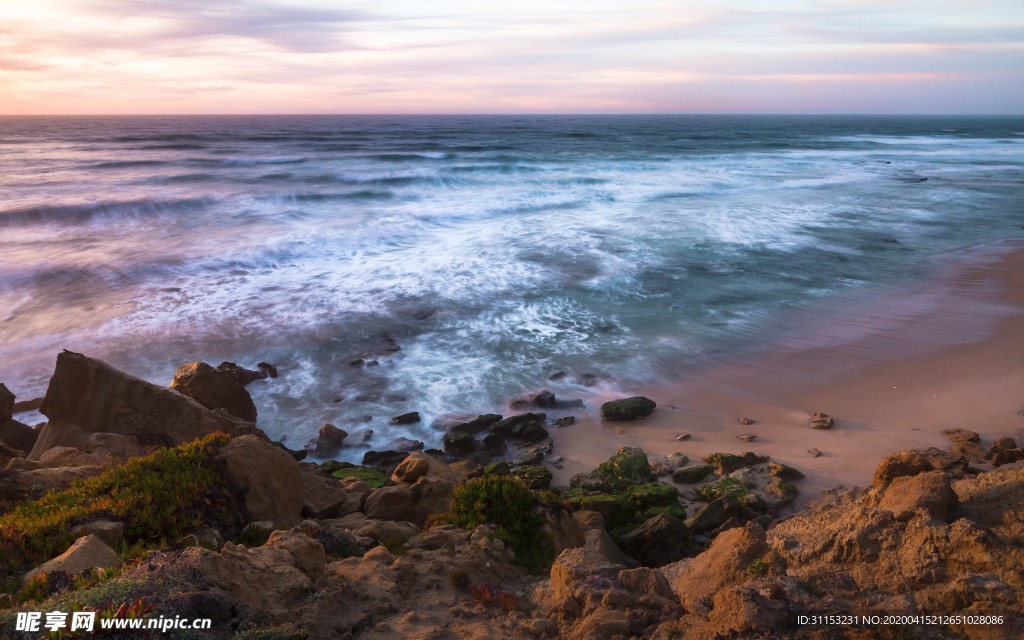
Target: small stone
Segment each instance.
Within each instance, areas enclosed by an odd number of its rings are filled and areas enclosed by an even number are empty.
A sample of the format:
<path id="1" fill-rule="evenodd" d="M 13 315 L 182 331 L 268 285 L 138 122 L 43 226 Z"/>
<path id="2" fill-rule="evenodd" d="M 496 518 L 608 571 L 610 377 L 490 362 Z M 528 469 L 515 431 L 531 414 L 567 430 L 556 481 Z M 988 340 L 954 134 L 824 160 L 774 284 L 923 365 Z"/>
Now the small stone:
<path id="1" fill-rule="evenodd" d="M 555 427 L 564 427 L 569 426 L 575 424 L 576 420 L 575 416 L 567 416 L 556 419 L 552 422 Z"/>
<path id="2" fill-rule="evenodd" d="M 691 434 L 687 433 L 678 434 L 675 438 L 676 441 L 684 441 L 688 440 L 692 437 Z"/>
<path id="3" fill-rule="evenodd" d="M 754 420 L 750 418 L 746 417 L 742 417 L 740 418 L 739 418 L 738 422 L 743 425 L 750 425 L 754 423 Z"/>
<path id="4" fill-rule="evenodd" d="M 829 429 L 833 427 L 834 422 L 832 417 L 825 413 L 819 412 L 811 412 L 809 424 L 811 428 L 818 429 Z"/>
<path id="5" fill-rule="evenodd" d="M 736 436 L 738 440 L 739 439 L 745 442 L 753 442 L 756 438 L 756 434 L 751 433 L 747 433 Z"/>
<path id="6" fill-rule="evenodd" d="M 811 448 L 806 451 L 813 457 L 818 457 L 821 455 L 821 451 L 819 449 L 815 448 Z"/>

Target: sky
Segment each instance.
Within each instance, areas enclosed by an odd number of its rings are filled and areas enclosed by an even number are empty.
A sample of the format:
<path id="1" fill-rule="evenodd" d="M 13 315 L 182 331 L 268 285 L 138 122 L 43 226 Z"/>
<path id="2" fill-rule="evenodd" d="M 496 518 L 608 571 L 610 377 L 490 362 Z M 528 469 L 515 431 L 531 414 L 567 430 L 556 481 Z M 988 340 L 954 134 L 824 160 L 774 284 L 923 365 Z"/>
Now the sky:
<path id="1" fill-rule="evenodd" d="M 302 113 L 1024 113 L 1024 0 L 805 0 L 624 1 L 620 0 L 377 0 L 370 2 L 323 0 L 0 0 L 0 114 Z"/>

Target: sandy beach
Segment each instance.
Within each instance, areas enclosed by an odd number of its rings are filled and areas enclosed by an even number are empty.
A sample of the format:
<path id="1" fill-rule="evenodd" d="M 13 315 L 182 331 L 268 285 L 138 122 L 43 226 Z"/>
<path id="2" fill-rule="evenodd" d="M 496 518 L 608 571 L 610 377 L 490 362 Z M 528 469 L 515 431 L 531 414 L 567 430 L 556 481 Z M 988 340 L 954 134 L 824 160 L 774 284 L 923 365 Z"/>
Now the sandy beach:
<path id="1" fill-rule="evenodd" d="M 817 304 L 788 314 L 764 338 L 764 346 L 750 353 L 726 355 L 687 373 L 668 386 L 635 391 L 656 400 L 659 408 L 648 418 L 635 422 L 605 422 L 597 415 L 601 399 L 591 403 L 575 425 L 553 431 L 557 453 L 565 458 L 561 469 L 555 469 L 555 485 L 566 485 L 573 474 L 591 469 L 622 446 L 642 447 L 652 458 L 679 450 L 694 461 L 712 452 L 751 451 L 797 467 L 808 475 L 798 483 L 801 502 L 817 497 L 824 488 L 869 484 L 878 461 L 888 453 L 907 448 L 949 445 L 940 431 L 958 426 L 978 431 L 986 441 L 994 436 L 1024 434 L 1024 396 L 1024 244 L 1009 242 L 966 249 L 935 263 L 924 280 L 891 288 L 854 294 L 837 303 Z M 808 412 L 823 411 L 836 418 L 831 430 L 809 429 Z M 757 434 L 754 442 L 744 443 L 735 437 L 747 433 Z M 692 434 L 684 443 L 674 440 L 682 432 Z M 752 426 L 738 423 L 740 416 L 754 419 Z M 822 453 L 816 458 L 807 452 L 814 447 Z"/>

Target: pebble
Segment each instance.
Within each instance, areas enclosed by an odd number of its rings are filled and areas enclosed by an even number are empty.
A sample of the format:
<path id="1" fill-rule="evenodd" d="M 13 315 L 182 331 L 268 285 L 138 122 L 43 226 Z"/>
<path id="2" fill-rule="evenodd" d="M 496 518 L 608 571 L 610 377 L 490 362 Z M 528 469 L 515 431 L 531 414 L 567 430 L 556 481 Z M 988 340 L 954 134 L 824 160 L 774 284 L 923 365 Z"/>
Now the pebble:
<path id="1" fill-rule="evenodd" d="M 754 420 L 750 418 L 746 417 L 742 417 L 738 420 L 740 424 L 746 425 L 750 425 L 754 423 Z"/>
<path id="2" fill-rule="evenodd" d="M 685 441 L 691 438 L 691 434 L 687 433 L 676 435 L 675 440 L 680 441 Z"/>
<path id="3" fill-rule="evenodd" d="M 742 434 L 735 437 L 745 442 L 751 442 L 755 440 L 757 434 L 748 433 L 746 434 Z"/>
<path id="4" fill-rule="evenodd" d="M 819 449 L 815 448 L 811 448 L 806 451 L 813 457 L 818 457 L 821 455 L 821 451 Z"/>

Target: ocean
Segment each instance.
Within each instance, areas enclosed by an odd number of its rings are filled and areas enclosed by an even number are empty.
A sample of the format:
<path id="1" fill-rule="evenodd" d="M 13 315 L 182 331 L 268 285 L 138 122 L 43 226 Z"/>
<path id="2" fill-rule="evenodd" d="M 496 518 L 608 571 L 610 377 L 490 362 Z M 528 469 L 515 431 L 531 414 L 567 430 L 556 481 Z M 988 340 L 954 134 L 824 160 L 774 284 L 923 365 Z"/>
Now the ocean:
<path id="1" fill-rule="evenodd" d="M 497 412 L 521 392 L 546 388 L 567 399 L 629 394 L 771 338 L 769 329 L 782 313 L 907 280 L 956 248 L 1024 236 L 1024 119 L 1017 117 L 603 116 L 111 116 L 107 117 L 0 117 L 0 379 L 23 400 L 43 394 L 59 350 L 81 351 L 158 384 L 168 384 L 177 366 L 191 360 L 275 363 L 281 376 L 250 385 L 264 431 L 298 449 L 327 421 L 360 436 L 341 455 L 352 461 L 403 436 L 438 446 L 443 433 L 431 424 L 443 414 Z M 419 410 L 419 424 L 389 426 L 389 417 Z"/>

